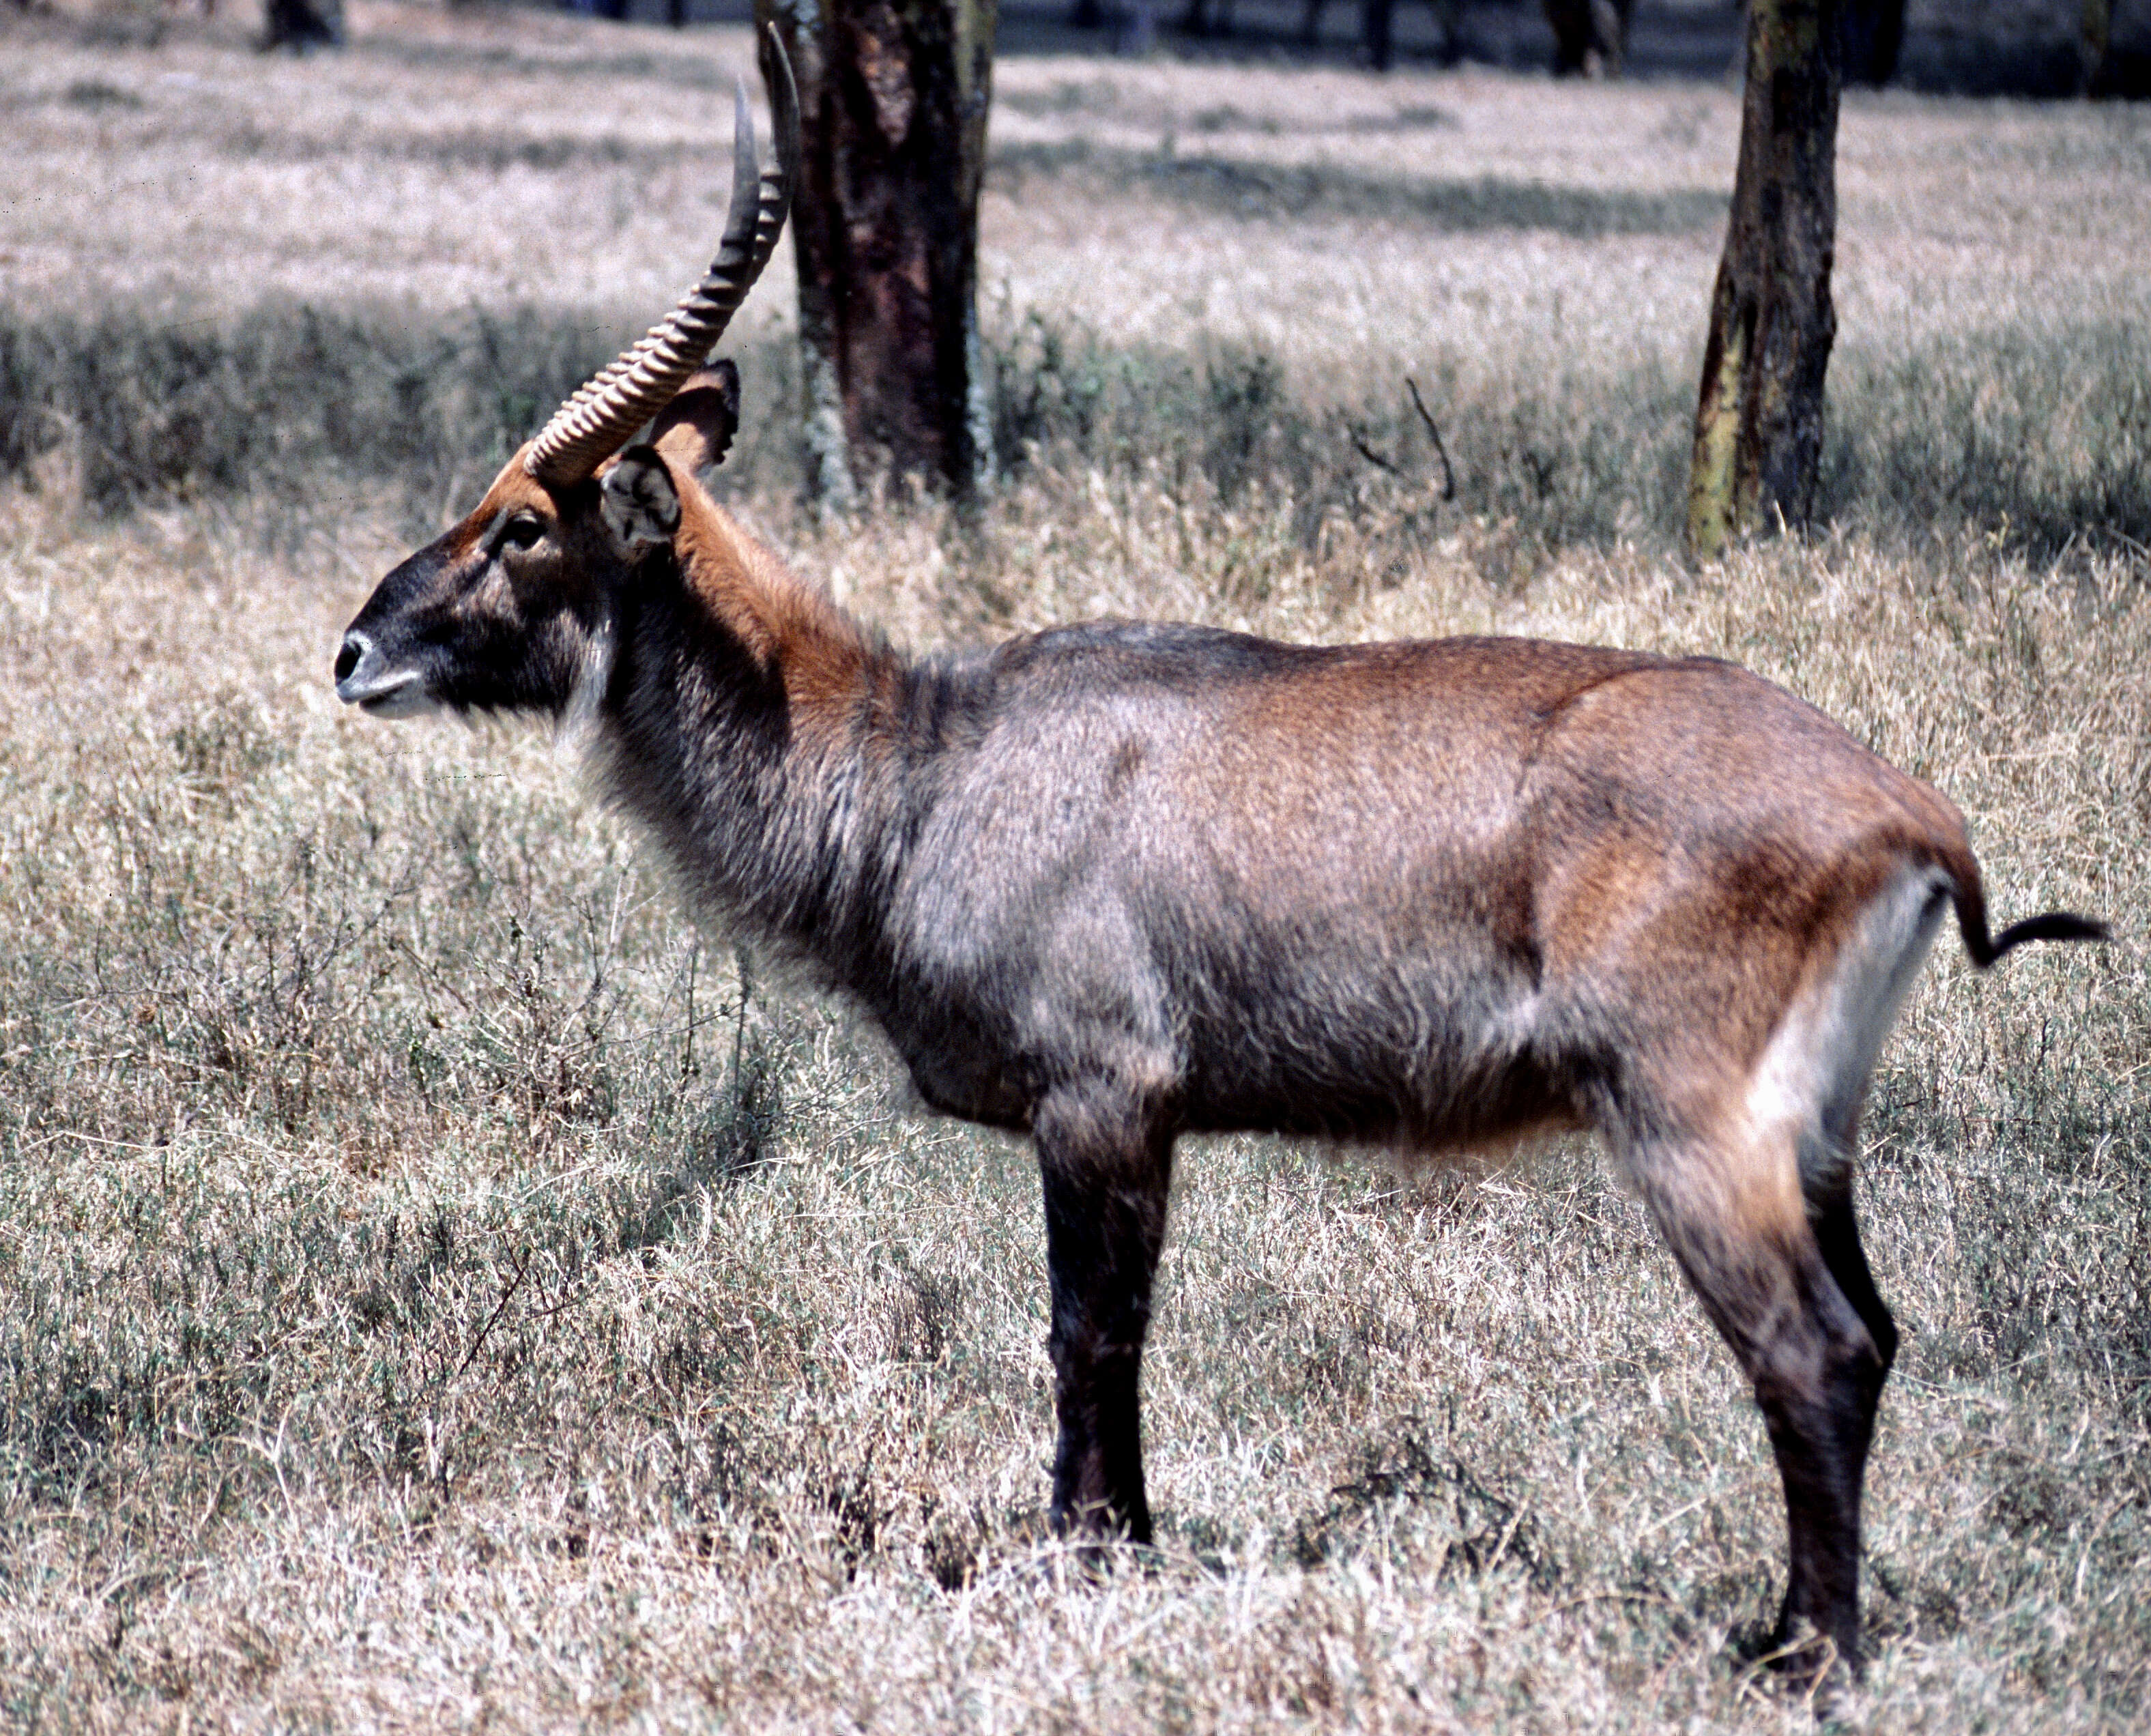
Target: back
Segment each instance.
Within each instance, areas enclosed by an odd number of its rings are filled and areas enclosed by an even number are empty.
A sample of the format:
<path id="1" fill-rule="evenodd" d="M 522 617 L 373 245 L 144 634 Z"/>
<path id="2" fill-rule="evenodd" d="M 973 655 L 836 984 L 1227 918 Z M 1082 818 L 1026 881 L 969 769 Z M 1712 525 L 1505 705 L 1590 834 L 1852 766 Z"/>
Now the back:
<path id="1" fill-rule="evenodd" d="M 1556 958 L 1547 893 L 1574 900 L 1612 883 L 1560 885 L 1559 862 L 1607 840 L 1623 858 L 1612 880 L 1637 898 L 1638 870 L 1783 834 L 1811 837 L 1814 790 L 1843 790 L 1833 832 L 1875 824 L 1875 759 L 1814 710 L 1731 665 L 1531 641 L 1475 639 L 1331 648 L 1293 647 L 1200 628 L 1108 625 L 1062 630 L 1003 647 L 971 718 L 974 739 L 950 766 L 909 858 L 934 869 L 899 881 L 890 924 L 914 995 L 896 1022 L 914 1031 L 964 1030 L 966 1047 L 1017 1057 L 1025 1079 L 1107 1051 L 1179 1101 L 1188 1126 L 1255 1126 L 1423 1141 L 1496 1136 L 1511 1124 L 1572 1116 L 1568 982 L 1589 961 Z M 1925 788 L 1894 774 L 1907 813 Z M 1033 1086 L 1002 1076 L 990 1087 L 1025 1096 Z M 914 1066 L 945 1071 L 927 1043 Z"/>

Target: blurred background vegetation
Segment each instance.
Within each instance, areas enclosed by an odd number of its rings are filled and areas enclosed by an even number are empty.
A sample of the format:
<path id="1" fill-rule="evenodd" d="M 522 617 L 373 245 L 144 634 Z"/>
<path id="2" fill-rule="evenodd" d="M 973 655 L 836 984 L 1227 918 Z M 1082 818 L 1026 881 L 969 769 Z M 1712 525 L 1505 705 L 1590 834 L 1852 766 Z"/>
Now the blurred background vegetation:
<path id="1" fill-rule="evenodd" d="M 239 318 L 175 326 L 131 311 L 39 318 L 0 309 L 0 472 L 23 474 L 63 442 L 78 453 L 84 498 L 103 512 L 238 490 L 343 488 L 392 502 L 414 533 L 438 513 L 444 477 L 488 477 L 549 410 L 635 332 L 541 307 L 426 319 L 270 302 Z M 1818 518 L 1898 546 L 1971 528 L 2000 529 L 2032 554 L 2151 539 L 2151 330 L 2098 319 L 2057 327 L 1951 332 L 1894 353 L 1850 335 L 1837 355 Z M 1242 342 L 1202 354 L 1116 343 L 1090 325 L 1035 311 L 988 323 L 987 347 L 995 463 L 1004 479 L 1041 463 L 1116 475 L 1156 470 L 1232 503 L 1257 484 L 1290 499 L 1299 533 L 1310 541 L 1328 517 L 1404 491 L 1440 460 L 1403 389 L 1340 406 L 1308 402 L 1274 354 Z M 1693 379 L 1669 364 L 1610 372 L 1554 354 L 1494 366 L 1462 345 L 1419 357 L 1415 379 L 1434 404 L 1456 478 L 1456 513 L 1510 524 L 1544 549 L 1611 546 L 1624 538 L 1670 549 L 1685 499 Z M 728 463 L 743 490 L 799 488 L 797 359 L 788 345 L 768 340 L 741 354 L 760 404 Z"/>

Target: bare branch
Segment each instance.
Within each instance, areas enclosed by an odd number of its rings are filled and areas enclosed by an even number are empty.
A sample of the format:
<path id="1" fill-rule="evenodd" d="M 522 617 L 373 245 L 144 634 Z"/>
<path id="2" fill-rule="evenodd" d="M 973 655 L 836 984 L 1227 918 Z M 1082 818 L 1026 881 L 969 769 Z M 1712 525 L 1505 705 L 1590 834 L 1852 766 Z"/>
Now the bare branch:
<path id="1" fill-rule="evenodd" d="M 1371 448 L 1359 429 L 1347 424 L 1352 444 L 1363 458 L 1383 471 L 1394 476 L 1401 475 L 1399 468 L 1395 463 Z"/>
<path id="2" fill-rule="evenodd" d="M 1442 499 L 1445 503 L 1454 501 L 1456 491 L 1455 473 L 1438 426 L 1425 406 L 1414 379 L 1408 376 L 1406 382 L 1414 406 L 1429 433 L 1435 450 L 1442 463 L 1444 475 Z"/>

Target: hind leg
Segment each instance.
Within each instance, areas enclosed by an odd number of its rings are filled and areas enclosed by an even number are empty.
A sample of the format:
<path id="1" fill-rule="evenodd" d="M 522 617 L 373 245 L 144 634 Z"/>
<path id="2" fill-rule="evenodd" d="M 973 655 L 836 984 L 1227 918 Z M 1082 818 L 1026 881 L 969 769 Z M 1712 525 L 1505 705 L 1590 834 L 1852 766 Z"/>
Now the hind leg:
<path id="1" fill-rule="evenodd" d="M 1849 1182 L 1825 1192 L 1809 1192 L 1809 1215 L 1818 1248 L 1833 1278 L 1865 1325 L 1880 1356 L 1884 1375 L 1894 1366 L 1900 1339 L 1893 1317 L 1878 1293 L 1860 1240 Z"/>
<path id="2" fill-rule="evenodd" d="M 1819 1249 L 1834 1279 L 1866 1326 L 1881 1358 L 1885 1374 L 1894 1365 L 1900 1339 L 1892 1315 L 1879 1295 L 1861 1244 L 1853 1205 L 1853 1159 L 1858 1147 L 1860 1106 L 1866 1088 L 1864 1072 L 1840 1101 L 1825 1106 L 1825 1140 L 1808 1145 L 1801 1167 L 1801 1179 L 1810 1224 Z"/>
<path id="3" fill-rule="evenodd" d="M 1817 1249 L 1838 1291 L 1859 1317 L 1875 1349 L 1875 1360 L 1857 1358 L 1847 1368 L 1848 1394 L 1841 1407 L 1845 1480 L 1856 1551 L 1865 1465 L 1870 1450 L 1882 1389 L 1896 1359 L 1900 1338 L 1891 1313 L 1878 1293 L 1859 1236 L 1849 1172 L 1839 1170 L 1824 1182 L 1810 1181 L 1805 1191 L 1810 1223 Z M 1794 1614 L 1789 1597 L 1785 1619 L 1789 1626 Z M 1855 1653 L 1850 1659 L 1856 1673 L 1860 1661 Z"/>
<path id="4" fill-rule="evenodd" d="M 1738 1139 L 1658 1136 L 1631 1145 L 1628 1160 L 1656 1219 L 1689 1283 L 1752 1382 L 1784 1483 L 1790 1558 L 1780 1635 L 1788 1644 L 1819 1636 L 1835 1648 L 1816 1662 L 1825 1670 L 1835 1659 L 1857 1672 L 1860 1631 L 1858 1596 L 1860 1506 L 1865 1460 L 1895 1336 L 1860 1256 L 1847 1201 L 1819 1225 L 1810 1222 L 1794 1139 L 1782 1133 L 1751 1131 Z"/>

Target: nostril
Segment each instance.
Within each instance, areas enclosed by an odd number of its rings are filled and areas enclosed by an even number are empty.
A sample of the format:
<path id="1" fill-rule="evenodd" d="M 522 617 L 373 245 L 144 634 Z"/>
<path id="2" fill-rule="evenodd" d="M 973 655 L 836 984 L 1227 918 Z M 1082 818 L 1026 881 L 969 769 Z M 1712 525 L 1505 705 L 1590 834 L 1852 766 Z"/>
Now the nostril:
<path id="1" fill-rule="evenodd" d="M 347 679 L 359 662 L 362 654 L 362 645 L 356 637 L 346 639 L 341 647 L 334 665 L 334 677 L 340 683 Z"/>

